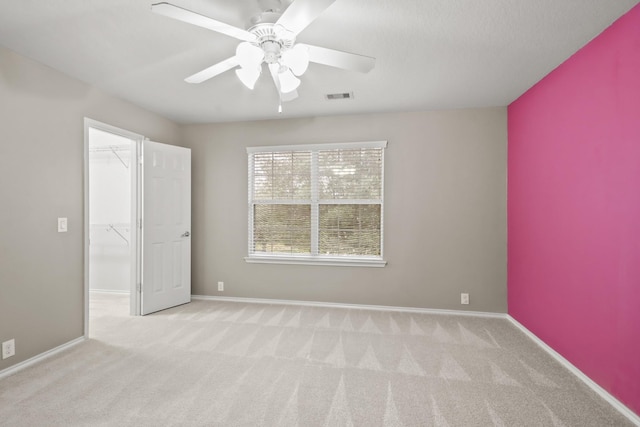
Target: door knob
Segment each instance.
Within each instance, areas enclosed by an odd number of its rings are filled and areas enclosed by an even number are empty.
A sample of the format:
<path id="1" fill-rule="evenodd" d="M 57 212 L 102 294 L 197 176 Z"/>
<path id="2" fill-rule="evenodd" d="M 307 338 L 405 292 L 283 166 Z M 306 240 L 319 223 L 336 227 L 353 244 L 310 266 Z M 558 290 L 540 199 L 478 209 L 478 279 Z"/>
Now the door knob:
<path id="1" fill-rule="evenodd" d="M 189 231 L 185 231 L 187 232 L 183 233 L 181 237 L 188 237 L 190 236 L 190 232 Z"/>

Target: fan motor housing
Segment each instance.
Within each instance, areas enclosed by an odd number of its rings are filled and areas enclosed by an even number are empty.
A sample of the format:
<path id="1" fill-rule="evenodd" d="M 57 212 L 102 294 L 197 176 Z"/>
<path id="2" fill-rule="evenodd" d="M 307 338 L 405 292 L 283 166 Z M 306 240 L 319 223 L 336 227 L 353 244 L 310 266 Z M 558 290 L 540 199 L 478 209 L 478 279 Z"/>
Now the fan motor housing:
<path id="1" fill-rule="evenodd" d="M 260 16 L 268 15 L 268 17 L 250 27 L 248 31 L 256 36 L 256 41 L 252 43 L 264 50 L 265 56 L 265 62 L 270 64 L 277 63 L 282 51 L 290 49 L 295 45 L 295 36 L 283 27 L 276 25 L 272 22 L 264 22 L 273 20 L 277 21 L 280 15 L 279 13 L 263 12 Z"/>

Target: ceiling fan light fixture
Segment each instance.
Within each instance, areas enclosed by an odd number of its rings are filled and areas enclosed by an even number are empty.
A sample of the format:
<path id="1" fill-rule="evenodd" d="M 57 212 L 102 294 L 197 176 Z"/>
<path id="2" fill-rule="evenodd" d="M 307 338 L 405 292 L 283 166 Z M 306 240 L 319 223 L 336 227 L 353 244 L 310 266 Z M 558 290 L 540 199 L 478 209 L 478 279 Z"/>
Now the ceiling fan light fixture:
<path id="1" fill-rule="evenodd" d="M 243 84 L 252 90 L 261 74 L 263 62 L 267 64 L 281 103 L 291 101 L 298 97 L 297 89 L 301 83 L 298 77 L 304 74 L 311 62 L 337 68 L 365 73 L 370 71 L 375 66 L 375 58 L 350 53 L 318 46 L 294 43 L 299 34 L 337 0 L 257 0 L 263 11 L 251 18 L 249 27 L 245 30 L 166 2 L 152 4 L 152 12 L 214 31 L 241 40 L 236 49 L 236 54 L 184 79 L 189 83 L 200 83 L 235 68 L 236 75 Z"/>
<path id="2" fill-rule="evenodd" d="M 307 46 L 297 44 L 291 49 L 282 52 L 282 62 L 290 68 L 294 75 L 299 76 L 305 73 L 309 65 L 309 50 Z"/>
<path id="3" fill-rule="evenodd" d="M 247 42 L 243 42 L 238 45 L 236 51 L 236 55 L 239 64 L 242 68 L 247 69 L 251 69 L 256 67 L 260 65 L 264 59 L 264 51 L 259 47 L 251 43 Z"/>
<path id="4" fill-rule="evenodd" d="M 248 89 L 253 90 L 261 72 L 260 68 L 241 68 L 234 71 L 239 79 Z"/>
<path id="5" fill-rule="evenodd" d="M 281 93 L 288 93 L 293 91 L 297 89 L 300 84 L 300 80 L 296 77 L 294 75 L 288 68 L 286 71 L 278 74 L 279 79 L 280 83 Z"/>

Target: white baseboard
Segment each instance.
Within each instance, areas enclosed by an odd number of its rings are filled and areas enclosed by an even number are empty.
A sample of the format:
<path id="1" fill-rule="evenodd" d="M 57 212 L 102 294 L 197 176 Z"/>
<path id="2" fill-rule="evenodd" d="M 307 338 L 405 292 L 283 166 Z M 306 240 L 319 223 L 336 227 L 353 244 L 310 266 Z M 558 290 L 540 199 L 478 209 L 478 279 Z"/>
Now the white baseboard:
<path id="1" fill-rule="evenodd" d="M 640 426 L 640 417 L 606 390 L 595 382 L 569 361 L 530 331 L 515 319 L 508 314 L 506 318 L 532 340 L 573 374 L 577 377 L 624 416 L 637 426 Z"/>
<path id="2" fill-rule="evenodd" d="M 83 336 L 70 341 L 52 349 L 39 354 L 31 358 L 16 364 L 5 369 L 0 372 L 0 379 L 7 377 L 16 373 L 28 367 L 38 363 L 57 354 L 70 348 L 84 341 L 87 339 Z"/>
<path id="3" fill-rule="evenodd" d="M 235 302 L 265 304 L 309 306 L 332 308 L 359 309 L 366 310 L 386 311 L 449 315 L 467 316 L 497 318 L 506 318 L 506 313 L 498 313 L 471 311 L 453 310 L 403 307 L 353 304 L 309 301 L 285 300 L 254 298 L 231 297 L 196 295 L 191 295 L 192 299 L 199 300 L 205 300 Z"/>

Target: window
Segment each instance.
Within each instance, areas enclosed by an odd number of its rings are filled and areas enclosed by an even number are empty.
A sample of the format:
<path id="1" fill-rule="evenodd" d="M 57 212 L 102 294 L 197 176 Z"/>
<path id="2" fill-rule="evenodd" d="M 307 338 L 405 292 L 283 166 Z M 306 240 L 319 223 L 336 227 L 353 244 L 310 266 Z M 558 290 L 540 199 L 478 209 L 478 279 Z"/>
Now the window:
<path id="1" fill-rule="evenodd" d="M 337 265 L 384 266 L 383 255 L 383 206 L 384 154 L 386 142 L 375 142 L 309 145 L 248 148 L 249 218 L 249 251 L 248 262 L 268 262 Z"/>

